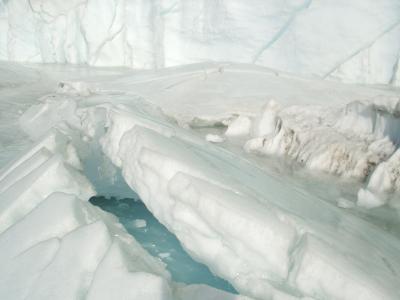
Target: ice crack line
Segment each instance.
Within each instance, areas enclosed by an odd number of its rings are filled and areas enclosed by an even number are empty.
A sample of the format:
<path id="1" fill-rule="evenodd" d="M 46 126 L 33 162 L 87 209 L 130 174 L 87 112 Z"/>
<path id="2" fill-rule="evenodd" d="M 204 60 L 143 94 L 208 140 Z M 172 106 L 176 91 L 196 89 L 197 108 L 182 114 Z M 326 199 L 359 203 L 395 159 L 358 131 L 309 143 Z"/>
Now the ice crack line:
<path id="1" fill-rule="evenodd" d="M 256 63 L 256 62 L 264 52 L 268 49 L 277 41 L 283 36 L 291 24 L 300 12 L 301 12 L 309 8 L 312 3 L 313 0 L 306 0 L 305 2 L 292 12 L 292 13 L 286 22 L 276 34 L 262 47 L 257 51 L 252 60 L 252 63 Z"/>

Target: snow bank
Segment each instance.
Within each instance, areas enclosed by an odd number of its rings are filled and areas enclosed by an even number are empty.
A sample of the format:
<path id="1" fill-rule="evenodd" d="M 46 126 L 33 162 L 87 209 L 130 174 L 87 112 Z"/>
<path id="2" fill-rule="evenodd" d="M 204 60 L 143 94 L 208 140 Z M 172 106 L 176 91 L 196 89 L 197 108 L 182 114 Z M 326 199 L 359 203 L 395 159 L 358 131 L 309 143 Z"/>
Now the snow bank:
<path id="1" fill-rule="evenodd" d="M 399 3 L 395 0 L 375 1 L 371 0 L 335 1 L 283 1 L 269 0 L 233 1 L 183 0 L 175 1 L 75 0 L 71 1 L 37 0 L 11 0 L 0 2 L 0 59 L 7 60 L 53 63 L 84 63 L 97 66 L 128 66 L 136 68 L 155 68 L 207 61 L 227 61 L 258 64 L 279 70 L 328 78 L 337 78 L 347 81 L 367 83 L 399 84 L 398 68 L 400 45 Z"/>

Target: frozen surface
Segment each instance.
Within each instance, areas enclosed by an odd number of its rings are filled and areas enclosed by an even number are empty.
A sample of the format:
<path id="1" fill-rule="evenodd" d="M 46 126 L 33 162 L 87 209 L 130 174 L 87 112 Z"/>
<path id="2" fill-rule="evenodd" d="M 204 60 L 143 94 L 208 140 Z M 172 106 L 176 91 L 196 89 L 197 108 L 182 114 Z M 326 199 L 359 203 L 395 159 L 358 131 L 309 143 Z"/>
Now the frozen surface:
<path id="1" fill-rule="evenodd" d="M 0 213 L 6 217 L 0 236 L 0 270 L 13 270 L 0 273 L 0 297 L 52 299 L 60 295 L 66 298 L 86 296 L 91 299 L 110 299 L 113 294 L 139 299 L 197 299 L 206 294 L 209 299 L 241 299 L 245 296 L 261 299 L 399 299 L 400 249 L 398 213 L 398 119 L 399 103 L 398 90 L 379 87 L 364 87 L 276 74 L 266 69 L 247 65 L 202 64 L 159 71 L 135 72 L 121 69 L 97 70 L 81 73 L 77 69 L 30 66 L 40 77 L 37 84 L 45 82 L 43 90 L 26 102 L 27 109 L 18 120 L 23 131 L 15 129 L 17 114 L 6 114 L 15 124 L 7 129 L 17 133 L 12 141 L 16 144 L 28 134 L 32 140 L 18 155 L 4 154 L 4 161 L 12 161 L 0 172 Z M 229 282 L 242 296 L 230 294 L 204 285 L 183 285 L 175 283 L 162 261 L 172 257 L 165 250 L 155 259 L 111 216 L 90 205 L 87 201 L 94 193 L 106 189 L 118 197 L 126 194 L 126 184 L 137 193 L 156 219 L 178 238 L 183 247 L 195 260 L 207 265 L 213 273 Z M 135 231 L 149 229 L 152 224 L 140 216 L 131 225 Z M 0 103 L 10 111 L 16 107 L 6 89 Z M 17 77 L 16 81 L 21 87 L 29 85 Z M 379 199 L 379 207 L 375 209 L 371 199 Z M 362 199 L 367 191 L 375 197 Z M 382 177 L 387 188 L 380 190 Z M 57 226 L 46 226 L 57 220 Z"/>
<path id="2" fill-rule="evenodd" d="M 400 24 L 400 3 L 396 0 L 342 0 L 334 1 L 292 0 L 288 1 L 272 0 L 225 0 L 221 1 L 211 0 L 138 0 L 134 1 L 118 0 L 0 0 L 0 60 L 7 60 L 52 63 L 85 63 L 96 66 L 128 66 L 136 68 L 156 68 L 208 61 L 227 61 L 239 63 L 253 63 L 284 71 L 317 76 L 323 78 L 337 78 L 347 81 L 363 83 L 399 84 Z"/>

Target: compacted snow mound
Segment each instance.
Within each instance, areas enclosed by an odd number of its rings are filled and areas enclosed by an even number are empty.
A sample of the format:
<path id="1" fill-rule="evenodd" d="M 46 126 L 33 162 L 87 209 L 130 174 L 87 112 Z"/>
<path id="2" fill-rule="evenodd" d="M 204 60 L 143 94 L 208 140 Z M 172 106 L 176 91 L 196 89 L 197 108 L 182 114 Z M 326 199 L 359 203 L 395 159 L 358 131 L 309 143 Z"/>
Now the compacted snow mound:
<path id="1" fill-rule="evenodd" d="M 155 68 L 207 61 L 228 61 L 246 63 L 254 63 L 284 71 L 318 76 L 324 78 L 339 78 L 347 81 L 368 83 L 399 84 L 400 22 L 399 16 L 400 6 L 398 0 L 355 0 L 319 1 L 305 0 L 301 1 L 257 0 L 244 1 L 238 0 L 177 0 L 150 1 L 106 0 L 0 0 L 0 59 L 5 60 L 55 63 L 84 63 L 97 66 L 128 66 L 136 68 Z"/>

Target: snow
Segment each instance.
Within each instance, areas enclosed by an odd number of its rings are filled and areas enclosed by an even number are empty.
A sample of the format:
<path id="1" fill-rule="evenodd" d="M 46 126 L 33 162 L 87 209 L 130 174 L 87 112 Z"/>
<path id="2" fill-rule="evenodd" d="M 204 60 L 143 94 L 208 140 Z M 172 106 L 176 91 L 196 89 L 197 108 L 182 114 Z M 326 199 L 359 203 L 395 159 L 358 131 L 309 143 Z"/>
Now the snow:
<path id="1" fill-rule="evenodd" d="M 52 63 L 84 63 L 95 66 L 128 66 L 137 69 L 150 69 L 209 61 L 226 61 L 238 63 L 253 63 L 282 71 L 360 83 L 399 84 L 400 21 L 398 12 L 400 8 L 397 0 L 362 0 L 318 1 L 306 0 L 302 1 L 254 0 L 243 2 L 239 0 L 219 1 L 197 0 L 157 1 L 91 0 L 74 1 L 46 0 L 2 0 L 0 4 L 0 60 Z"/>
<path id="2" fill-rule="evenodd" d="M 70 298 L 109 299 L 115 296 L 142 299 L 195 299 L 205 295 L 210 299 L 320 299 L 399 299 L 400 243 L 396 236 L 371 221 L 368 211 L 363 214 L 362 201 L 370 208 L 372 200 L 345 201 L 348 195 L 335 196 L 330 204 L 308 187 L 317 183 L 310 177 L 307 186 L 294 176 L 268 168 L 267 158 L 281 159 L 295 168 L 313 170 L 317 176 L 326 173 L 354 182 L 354 190 L 362 188 L 376 194 L 386 209 L 396 209 L 398 150 L 398 91 L 386 88 L 354 86 L 277 74 L 263 68 L 244 65 L 205 64 L 147 72 L 134 72 L 127 70 L 100 70 L 73 76 L 74 70 L 31 67 L 54 87 L 44 88 L 19 120 L 21 127 L 34 141 L 17 157 L 6 157 L 11 162 L 0 171 L 0 215 L 2 219 L 0 238 L 0 269 L 12 272 L 0 272 L 0 298 L 22 299 L 27 297 L 41 299 Z M 115 219 L 86 202 L 105 183 L 93 179 L 104 171 L 111 181 L 119 179 L 114 168 L 121 170 L 123 179 L 139 196 L 153 215 L 177 237 L 187 252 L 196 260 L 207 265 L 215 274 L 230 282 L 241 295 L 234 295 L 202 285 L 180 285 L 173 281 L 159 258 L 152 257 Z M 210 143 L 203 137 L 212 134 L 225 138 L 224 143 Z M 114 164 L 102 169 L 105 158 Z M 118 198 L 118 185 L 109 186 Z M 224 134 L 230 128 L 234 135 Z M 24 137 L 18 133 L 14 140 Z"/>

